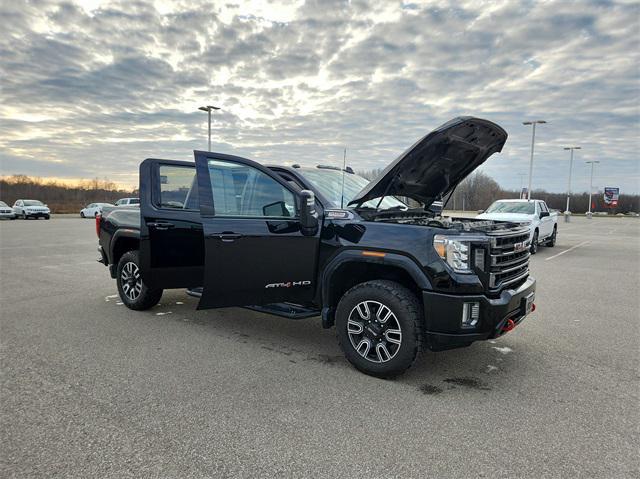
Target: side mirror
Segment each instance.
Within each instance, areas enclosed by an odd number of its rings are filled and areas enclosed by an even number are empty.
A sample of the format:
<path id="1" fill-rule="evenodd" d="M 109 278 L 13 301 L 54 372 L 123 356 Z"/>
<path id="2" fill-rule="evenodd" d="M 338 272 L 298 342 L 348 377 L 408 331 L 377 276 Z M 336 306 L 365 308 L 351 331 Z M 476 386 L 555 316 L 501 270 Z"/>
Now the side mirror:
<path id="1" fill-rule="evenodd" d="M 299 195 L 300 199 L 300 225 L 302 234 L 306 236 L 312 236 L 317 233 L 319 224 L 317 212 L 315 206 L 315 196 L 313 192 L 309 190 L 302 190 Z"/>
<path id="2" fill-rule="evenodd" d="M 550 214 L 551 213 L 547 212 L 544 211 L 540 213 L 540 218 L 542 218 L 550 216 Z"/>

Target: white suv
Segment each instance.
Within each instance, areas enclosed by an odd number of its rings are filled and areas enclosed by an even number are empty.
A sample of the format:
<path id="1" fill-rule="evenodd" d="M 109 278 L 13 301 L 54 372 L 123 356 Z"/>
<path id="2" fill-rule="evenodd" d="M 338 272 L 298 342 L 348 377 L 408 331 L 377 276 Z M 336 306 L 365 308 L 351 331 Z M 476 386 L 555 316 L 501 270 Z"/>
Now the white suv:
<path id="1" fill-rule="evenodd" d="M 49 221 L 50 217 L 50 210 L 45 204 L 38 200 L 18 199 L 13 206 L 13 210 L 17 217 L 25 219 L 42 217 Z"/>
<path id="2" fill-rule="evenodd" d="M 16 216 L 13 209 L 6 204 L 5 202 L 1 201 L 0 202 L 0 219 L 15 219 Z"/>
<path id="3" fill-rule="evenodd" d="M 128 206 L 126 205 L 139 206 L 140 202 L 139 198 L 123 198 L 118 200 L 115 204 L 115 206 Z"/>

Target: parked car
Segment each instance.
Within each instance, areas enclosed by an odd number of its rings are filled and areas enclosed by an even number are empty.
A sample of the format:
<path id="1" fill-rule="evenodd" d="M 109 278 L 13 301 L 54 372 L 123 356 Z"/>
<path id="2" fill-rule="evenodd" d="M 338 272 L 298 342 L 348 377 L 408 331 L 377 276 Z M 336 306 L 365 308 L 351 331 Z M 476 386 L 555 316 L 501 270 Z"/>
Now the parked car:
<path id="1" fill-rule="evenodd" d="M 111 207 L 115 205 L 108 203 L 92 203 L 83 208 L 80 212 L 80 216 L 83 218 L 90 217 L 94 217 L 101 213 L 104 206 L 109 206 Z"/>
<path id="2" fill-rule="evenodd" d="M 140 204 L 140 199 L 138 198 L 123 198 L 116 201 L 115 206 L 128 206 L 132 205 L 139 206 Z"/>
<path id="3" fill-rule="evenodd" d="M 13 206 L 13 210 L 17 217 L 24 219 L 34 218 L 37 219 L 42 217 L 49 221 L 50 217 L 50 210 L 47 205 L 38 200 L 22 199 L 17 199 Z"/>
<path id="4" fill-rule="evenodd" d="M 16 215 L 11 207 L 3 201 L 0 201 L 0 219 L 7 220 L 14 220 L 16 219 Z"/>
<path id="5" fill-rule="evenodd" d="M 16 216 L 13 209 L 6 204 L 5 202 L 1 201 L 0 202 L 0 219 L 10 219 L 12 220 L 16 218 Z"/>
<path id="6" fill-rule="evenodd" d="M 527 222 L 529 226 L 529 235 L 530 253 L 535 254 L 540 244 L 551 247 L 555 246 L 557 235 L 557 211 L 550 211 L 544 200 L 509 199 L 511 200 L 498 200 L 493 203 L 481 214 L 476 217 L 479 219 L 500 220 L 516 222 Z"/>
<path id="7" fill-rule="evenodd" d="M 253 161 L 231 155 L 195 151 L 195 162 L 148 159 L 140 165 L 141 208 L 105 208 L 96 221 L 101 262 L 108 267 L 123 303 L 132 310 L 145 310 L 157 304 L 166 288 L 187 288 L 190 295 L 200 297 L 198 309 L 240 306 L 293 319 L 321 316 L 323 328 L 336 327 L 339 343 L 347 359 L 362 372 L 380 377 L 394 377 L 410 367 L 421 347 L 436 351 L 467 346 L 476 341 L 496 338 L 508 332 L 534 310 L 535 280 L 529 274 L 528 227 L 517 222 L 446 218 L 429 209 L 433 202 L 450 193 L 465 177 L 503 147 L 508 134 L 497 125 L 482 119 L 466 117 L 452 120 L 426 136 L 389 165 L 377 180 L 370 182 L 350 172 L 324 168 L 265 167 Z M 411 209 L 395 197 L 409 197 L 421 203 L 423 207 Z"/>

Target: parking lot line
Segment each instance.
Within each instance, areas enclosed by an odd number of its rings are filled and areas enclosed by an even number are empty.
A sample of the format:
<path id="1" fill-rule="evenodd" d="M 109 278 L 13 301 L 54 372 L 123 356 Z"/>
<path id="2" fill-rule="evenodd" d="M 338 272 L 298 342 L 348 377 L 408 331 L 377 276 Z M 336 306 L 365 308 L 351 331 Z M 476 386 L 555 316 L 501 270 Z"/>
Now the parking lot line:
<path id="1" fill-rule="evenodd" d="M 592 241 L 585 241 L 581 243 L 580 243 L 557 254 L 549 257 L 544 260 L 548 261 L 568 252 L 587 244 L 591 242 Z"/>

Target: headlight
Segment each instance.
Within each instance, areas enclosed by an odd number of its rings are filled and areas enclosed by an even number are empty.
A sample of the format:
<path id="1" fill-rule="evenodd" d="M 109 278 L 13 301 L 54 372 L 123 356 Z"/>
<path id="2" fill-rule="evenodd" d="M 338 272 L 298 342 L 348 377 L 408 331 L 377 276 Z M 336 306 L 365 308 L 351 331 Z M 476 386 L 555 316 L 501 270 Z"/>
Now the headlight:
<path id="1" fill-rule="evenodd" d="M 441 235 L 436 235 L 434 238 L 434 247 L 439 256 L 444 260 L 457 272 L 470 272 L 471 270 L 469 262 L 469 242 L 459 240 Z"/>

